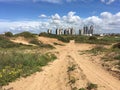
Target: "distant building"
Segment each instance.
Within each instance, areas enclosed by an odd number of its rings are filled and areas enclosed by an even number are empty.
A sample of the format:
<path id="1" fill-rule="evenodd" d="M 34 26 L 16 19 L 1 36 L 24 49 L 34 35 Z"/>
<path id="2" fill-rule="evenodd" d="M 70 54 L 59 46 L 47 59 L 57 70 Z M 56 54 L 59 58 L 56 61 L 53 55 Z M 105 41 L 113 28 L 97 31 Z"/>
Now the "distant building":
<path id="1" fill-rule="evenodd" d="M 83 30 L 79 29 L 79 35 L 83 35 Z"/>
<path id="2" fill-rule="evenodd" d="M 73 28 L 69 28 L 64 30 L 64 35 L 74 35 L 75 34 L 75 30 Z"/>
<path id="3" fill-rule="evenodd" d="M 72 27 L 71 29 L 71 33 L 69 34 L 74 35 L 75 33 L 75 31 Z"/>
<path id="4" fill-rule="evenodd" d="M 52 30 L 50 29 L 48 29 L 47 33 L 50 34 L 52 34 Z"/>
<path id="5" fill-rule="evenodd" d="M 84 26 L 83 29 L 84 30 L 79 30 L 79 35 L 81 35 L 92 36 L 93 34 L 94 29 L 93 31 L 94 28 L 92 24 L 89 29 L 88 26 Z"/>
<path id="6" fill-rule="evenodd" d="M 61 29 L 57 28 L 56 31 L 56 35 L 62 35 L 63 33 L 63 29 Z"/>
<path id="7" fill-rule="evenodd" d="M 93 30 L 94 28 L 92 24 L 90 27 L 90 31 L 89 29 L 90 33 L 88 34 L 93 34 Z"/>

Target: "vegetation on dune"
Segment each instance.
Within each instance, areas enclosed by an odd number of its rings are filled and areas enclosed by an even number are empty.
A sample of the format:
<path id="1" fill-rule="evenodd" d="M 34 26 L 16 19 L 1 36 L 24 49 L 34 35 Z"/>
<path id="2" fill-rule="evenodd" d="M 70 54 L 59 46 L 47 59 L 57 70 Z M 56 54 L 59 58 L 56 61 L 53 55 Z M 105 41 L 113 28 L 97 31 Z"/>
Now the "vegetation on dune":
<path id="1" fill-rule="evenodd" d="M 26 31 L 18 34 L 13 35 L 15 36 L 22 36 L 26 38 L 35 38 L 36 35 L 32 33 Z"/>
<path id="2" fill-rule="evenodd" d="M 88 84 L 87 88 L 88 90 L 97 89 L 98 87 L 98 85 L 97 84 L 89 83 Z"/>
<path id="3" fill-rule="evenodd" d="M 44 66 L 48 64 L 48 62 L 52 61 L 56 59 L 56 56 L 55 55 L 50 53 L 45 53 L 47 54 L 42 55 L 38 53 L 27 53 L 11 52 L 8 51 L 4 52 L 0 52 L 0 86 L 6 85 L 7 84 L 12 81 L 13 81 L 17 78 L 21 77 L 21 76 L 25 77 L 37 71 L 38 71 L 42 70 L 40 69 L 43 65 Z"/>
<path id="4" fill-rule="evenodd" d="M 78 89 L 80 90 L 97 90 L 98 86 L 98 85 L 93 83 L 89 83 L 88 82 L 87 87 L 83 88 Z"/>
<path id="5" fill-rule="evenodd" d="M 120 49 L 120 42 L 114 45 L 113 44 L 113 48 L 117 48 Z"/>
<path id="6" fill-rule="evenodd" d="M 29 43 L 34 44 L 41 48 L 48 48 L 53 49 L 54 47 L 52 45 L 48 44 L 44 44 L 35 38 L 34 38 L 30 40 Z"/>
<path id="7" fill-rule="evenodd" d="M 92 53 L 94 55 L 99 55 L 103 54 L 102 59 L 103 60 L 104 60 L 103 64 L 101 65 L 105 66 L 110 66 L 108 67 L 112 66 L 113 67 L 114 66 L 119 69 L 120 69 L 120 54 L 119 43 L 118 43 L 114 45 L 110 48 L 108 48 L 108 49 L 103 46 L 99 45 L 101 46 L 97 46 L 91 49 L 92 50 L 87 50 L 87 52 Z M 113 66 L 112 63 L 112 62 L 115 62 Z M 108 64 L 107 62 L 109 62 L 109 65 Z M 107 64 L 108 65 L 106 65 L 106 64 Z"/>
<path id="8" fill-rule="evenodd" d="M 88 50 L 86 51 L 95 55 L 98 55 L 103 53 L 107 51 L 109 49 L 106 48 L 102 45 L 96 45 L 95 47 L 90 50 Z"/>
<path id="9" fill-rule="evenodd" d="M 85 43 L 94 44 L 98 44 L 109 45 L 113 43 L 120 42 L 120 36 L 117 37 L 113 36 L 105 36 L 101 38 L 98 37 L 100 36 L 89 36 L 75 35 L 60 35 L 50 34 L 44 33 L 40 33 L 39 36 L 43 36 L 51 38 L 55 38 L 61 41 L 65 42 L 69 42 L 71 40 L 75 40 L 76 43 Z"/>
<path id="10" fill-rule="evenodd" d="M 13 81 L 17 79 L 15 78 L 23 77 L 21 76 L 25 77 L 37 71 L 40 71 L 42 66 L 44 66 L 48 64 L 48 62 L 52 61 L 56 59 L 56 57 L 54 54 L 48 53 L 44 54 L 38 53 L 40 52 L 35 49 L 40 50 L 44 48 L 51 49 L 55 48 L 52 45 L 46 44 L 41 43 L 38 39 L 37 41 L 36 35 L 33 34 L 28 32 L 24 32 L 19 34 L 13 35 L 12 36 L 10 32 L 8 32 L 3 35 L 0 35 L 0 66 L 0 86 L 2 86 L 8 84 L 8 83 Z M 15 43 L 11 41 L 10 40 L 11 36 L 13 38 L 18 38 L 16 37 L 21 36 L 26 38 L 31 44 L 36 44 L 34 45 L 25 45 L 21 43 Z M 32 52 L 27 52 L 24 50 L 32 50 Z"/>
<path id="11" fill-rule="evenodd" d="M 53 44 L 56 45 L 64 46 L 64 44 L 62 44 L 54 42 Z"/>
<path id="12" fill-rule="evenodd" d="M 44 33 L 40 33 L 39 36 L 42 36 L 51 38 L 55 38 L 61 41 L 65 42 L 69 42 L 70 39 L 68 38 L 64 38 L 64 37 L 60 35 L 50 34 Z"/>
<path id="13" fill-rule="evenodd" d="M 10 37 L 14 36 L 13 35 L 13 33 L 11 32 L 5 32 L 5 36 Z"/>
<path id="14" fill-rule="evenodd" d="M 0 36 L 0 47 L 3 48 L 8 48 L 19 47 L 20 45 L 21 44 L 17 44 L 12 42 L 7 38 L 3 36 Z"/>

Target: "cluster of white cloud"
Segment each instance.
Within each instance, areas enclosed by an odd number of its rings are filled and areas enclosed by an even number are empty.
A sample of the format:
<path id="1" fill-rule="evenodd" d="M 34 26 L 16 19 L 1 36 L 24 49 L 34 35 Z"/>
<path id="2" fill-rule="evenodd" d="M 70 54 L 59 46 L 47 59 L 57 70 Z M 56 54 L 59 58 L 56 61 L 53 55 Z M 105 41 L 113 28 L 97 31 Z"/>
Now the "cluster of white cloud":
<path id="1" fill-rule="evenodd" d="M 116 13 L 117 14 L 112 14 L 109 12 L 103 12 L 98 16 L 93 16 L 85 18 L 81 18 L 81 17 L 75 14 L 75 12 L 70 11 L 67 15 L 63 16 L 61 16 L 58 14 L 53 15 L 49 16 L 45 15 L 46 14 L 41 14 L 40 17 L 40 21 L 13 21 L 15 22 L 11 21 L 6 21 L 0 20 L 0 33 L 2 33 L 8 31 L 13 31 L 11 32 L 16 33 L 24 31 L 28 31 L 38 33 L 45 31 L 49 28 L 55 30 L 57 28 L 65 28 L 72 27 L 76 29 L 78 32 L 78 30 L 83 28 L 84 25 L 94 25 L 96 32 L 98 32 L 100 30 L 104 32 L 109 32 L 107 31 L 114 32 L 120 32 L 119 30 L 120 28 L 120 12 Z"/>
<path id="2" fill-rule="evenodd" d="M 102 0 L 100 1 L 106 4 L 110 4 L 116 1 L 117 0 Z"/>
<path id="3" fill-rule="evenodd" d="M 68 2 L 72 2 L 79 1 L 86 2 L 95 1 L 93 0 L 32 0 L 35 2 L 41 1 L 44 2 L 53 3 L 57 3 Z M 100 0 L 101 2 L 106 4 L 110 4 L 116 1 L 117 0 Z"/>
<path id="4" fill-rule="evenodd" d="M 20 1 L 18 2 L 22 1 L 22 2 L 26 1 L 39 2 L 45 2 L 52 3 L 57 4 L 55 3 L 59 4 L 65 2 L 71 2 L 80 1 L 85 2 L 94 1 L 96 0 L 0 0 L 0 2 L 7 2 Z M 100 0 L 101 2 L 106 4 L 110 4 L 118 0 Z"/>

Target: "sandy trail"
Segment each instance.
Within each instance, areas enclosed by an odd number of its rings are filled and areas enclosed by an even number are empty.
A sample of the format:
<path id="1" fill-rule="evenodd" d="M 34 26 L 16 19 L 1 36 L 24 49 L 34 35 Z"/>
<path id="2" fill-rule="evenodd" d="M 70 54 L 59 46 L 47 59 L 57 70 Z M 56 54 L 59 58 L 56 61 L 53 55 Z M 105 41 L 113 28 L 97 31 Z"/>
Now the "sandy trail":
<path id="1" fill-rule="evenodd" d="M 56 50 L 53 50 L 53 52 L 59 52 L 59 54 L 58 59 L 51 63 L 47 66 L 44 67 L 42 72 L 37 72 L 37 73 L 30 76 L 26 78 L 23 78 L 12 83 L 11 82 L 8 86 L 2 87 L 6 89 L 17 90 L 72 90 L 72 87 L 77 87 L 78 89 L 82 87 L 85 87 L 88 82 L 92 82 L 93 83 L 98 84 L 98 90 L 120 90 L 120 81 L 115 78 L 112 76 L 100 66 L 90 61 L 91 58 L 85 55 L 80 55 L 78 51 L 79 50 L 81 51 L 90 49 L 92 46 L 93 45 L 85 44 L 75 44 L 74 42 L 70 42 L 72 43 L 66 44 L 66 46 L 56 46 Z M 70 63 L 76 65 L 76 70 L 68 74 L 67 70 L 70 65 Z M 73 85 L 69 85 L 71 84 L 67 82 L 71 81 L 70 80 L 69 76 L 73 76 L 77 79 L 75 83 Z M 70 74 L 72 75 L 69 75 Z"/>

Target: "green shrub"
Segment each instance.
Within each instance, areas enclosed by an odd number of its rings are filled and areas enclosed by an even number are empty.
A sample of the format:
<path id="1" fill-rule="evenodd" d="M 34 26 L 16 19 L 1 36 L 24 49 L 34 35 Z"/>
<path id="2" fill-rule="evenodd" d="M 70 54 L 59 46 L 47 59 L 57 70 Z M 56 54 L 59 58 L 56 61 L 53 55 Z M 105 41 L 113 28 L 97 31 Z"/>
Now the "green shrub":
<path id="1" fill-rule="evenodd" d="M 12 42 L 8 39 L 2 36 L 0 36 L 0 47 L 4 48 L 8 48 L 19 47 L 20 45 Z"/>
<path id="2" fill-rule="evenodd" d="M 10 37 L 14 36 L 13 35 L 13 33 L 11 32 L 5 32 L 5 36 Z"/>
<path id="3" fill-rule="evenodd" d="M 100 45 L 99 45 L 97 46 L 96 46 L 90 50 L 88 52 L 92 53 L 96 55 L 104 52 L 108 50 L 104 47 Z"/>
<path id="4" fill-rule="evenodd" d="M 98 85 L 97 84 L 89 83 L 88 84 L 87 88 L 88 90 L 97 89 L 98 87 Z"/>
<path id="5" fill-rule="evenodd" d="M 15 35 L 16 36 L 22 36 L 26 38 L 35 38 L 35 35 L 29 32 L 26 31 Z"/>
<path id="6" fill-rule="evenodd" d="M 81 88 L 78 90 L 87 90 L 85 88 Z"/>
<path id="7" fill-rule="evenodd" d="M 74 84 L 76 81 L 75 77 L 70 77 L 69 83 L 72 84 Z"/>
<path id="8" fill-rule="evenodd" d="M 114 45 L 113 44 L 113 48 L 117 48 L 120 49 L 120 43 L 118 43 Z"/>
<path id="9" fill-rule="evenodd" d="M 40 45 L 42 43 L 40 42 L 36 39 L 33 39 L 29 41 L 29 43 L 36 44 L 36 45 Z"/>
<path id="10" fill-rule="evenodd" d="M 76 69 L 76 65 L 73 65 L 68 67 L 68 72 L 73 71 Z"/>
<path id="11" fill-rule="evenodd" d="M 89 39 L 90 40 L 96 40 L 98 39 L 94 36 L 90 36 Z"/>
<path id="12" fill-rule="evenodd" d="M 38 53 L 23 53 L 13 52 L 9 52 L 5 51 L 7 52 L 0 52 L 0 86 L 6 85 L 7 84 L 12 81 L 16 80 L 16 78 L 18 78 L 22 76 L 25 77 L 37 71 L 40 71 L 41 66 L 44 66 L 48 64 L 48 62 L 55 60 L 57 58 L 54 54 L 48 53 L 47 53 L 43 55 L 42 55 Z"/>
<path id="13" fill-rule="evenodd" d="M 118 55 L 113 58 L 115 59 L 120 60 L 120 55 Z"/>

